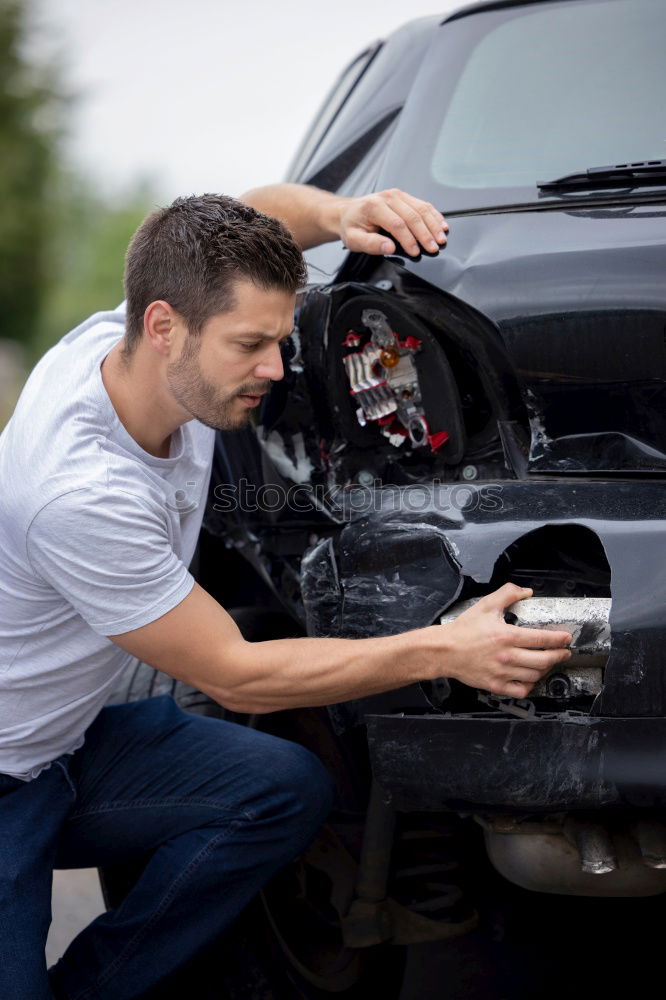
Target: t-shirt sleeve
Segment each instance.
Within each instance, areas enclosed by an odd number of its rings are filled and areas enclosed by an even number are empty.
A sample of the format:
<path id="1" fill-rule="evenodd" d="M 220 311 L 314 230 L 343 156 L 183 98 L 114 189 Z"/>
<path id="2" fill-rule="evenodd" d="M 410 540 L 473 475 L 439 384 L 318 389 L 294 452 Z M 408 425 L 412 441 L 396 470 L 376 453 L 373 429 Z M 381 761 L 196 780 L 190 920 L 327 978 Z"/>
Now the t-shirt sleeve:
<path id="1" fill-rule="evenodd" d="M 152 622 L 178 605 L 189 593 L 194 583 L 193 577 L 173 550 L 167 520 L 156 506 L 136 495 L 117 490 L 102 492 L 98 489 L 84 488 L 59 496 L 41 509 L 32 521 L 27 534 L 27 554 L 34 571 L 68 601 L 94 631 L 103 635 L 121 634 Z"/>

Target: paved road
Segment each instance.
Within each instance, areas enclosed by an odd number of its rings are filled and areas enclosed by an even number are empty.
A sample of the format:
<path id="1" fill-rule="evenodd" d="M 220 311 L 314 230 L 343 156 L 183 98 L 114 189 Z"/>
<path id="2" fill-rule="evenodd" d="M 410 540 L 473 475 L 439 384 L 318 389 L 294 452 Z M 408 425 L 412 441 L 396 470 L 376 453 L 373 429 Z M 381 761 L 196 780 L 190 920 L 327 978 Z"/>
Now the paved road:
<path id="1" fill-rule="evenodd" d="M 83 869 L 54 872 L 53 893 L 52 905 L 53 909 L 53 919 L 46 947 L 47 964 L 51 965 L 63 954 L 69 943 L 83 927 L 105 910 L 96 869 Z"/>
<path id="2" fill-rule="evenodd" d="M 542 896 L 513 889 L 514 903 L 496 922 L 487 920 L 485 930 L 454 941 L 419 945 L 409 948 L 406 973 L 399 1000 L 549 1000 L 567 996 L 572 1000 L 589 1000 L 594 996 L 616 997 L 634 995 L 640 983 L 657 982 L 663 978 L 663 930 L 666 913 L 666 895 L 643 900 L 576 900 L 570 897 Z M 54 872 L 53 922 L 47 945 L 47 963 L 52 964 L 63 952 L 72 938 L 104 909 L 97 873 L 94 869 Z M 657 988 L 645 988 L 642 995 L 657 995 Z"/>

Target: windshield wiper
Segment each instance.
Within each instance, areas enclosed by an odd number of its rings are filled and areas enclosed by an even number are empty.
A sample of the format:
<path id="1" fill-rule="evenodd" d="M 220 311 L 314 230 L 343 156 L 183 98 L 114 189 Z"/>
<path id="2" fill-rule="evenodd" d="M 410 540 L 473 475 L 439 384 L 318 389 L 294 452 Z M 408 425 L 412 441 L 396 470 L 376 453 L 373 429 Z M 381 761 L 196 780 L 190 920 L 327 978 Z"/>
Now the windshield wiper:
<path id="1" fill-rule="evenodd" d="M 622 164 L 594 167 L 583 172 L 568 174 L 550 181 L 537 182 L 537 187 L 541 190 L 564 188 L 624 186 L 634 186 L 638 184 L 657 184 L 666 183 L 666 159 L 641 161 Z"/>

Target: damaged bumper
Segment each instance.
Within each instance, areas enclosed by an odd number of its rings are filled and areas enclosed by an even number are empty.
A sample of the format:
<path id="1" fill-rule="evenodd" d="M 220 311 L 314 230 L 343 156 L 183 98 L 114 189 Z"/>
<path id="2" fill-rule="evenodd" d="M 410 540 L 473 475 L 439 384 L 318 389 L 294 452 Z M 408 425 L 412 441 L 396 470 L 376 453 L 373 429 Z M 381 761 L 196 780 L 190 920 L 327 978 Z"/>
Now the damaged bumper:
<path id="1" fill-rule="evenodd" d="M 358 505 L 337 537 L 319 540 L 302 558 L 301 586 L 309 634 L 355 637 L 393 634 L 434 623 L 458 599 L 485 593 L 509 579 L 535 589 L 536 596 L 611 597 L 609 653 L 601 690 L 583 710 L 592 717 L 649 717 L 666 715 L 666 564 L 663 558 L 666 541 L 666 496 L 660 482 L 504 482 L 500 484 L 437 485 L 366 491 L 366 508 Z M 358 721 L 384 707 L 381 698 L 389 703 L 389 711 L 432 710 L 433 704 L 426 691 L 419 698 L 403 689 L 402 698 L 383 696 L 337 707 L 336 714 L 339 723 Z M 442 695 L 437 709 L 452 711 Z"/>
<path id="2" fill-rule="evenodd" d="M 527 703 L 493 698 L 445 679 L 329 708 L 338 729 L 366 723 L 372 773 L 395 809 L 402 811 L 452 810 L 484 821 L 487 851 L 495 867 L 509 880 L 536 891 L 592 895 L 652 895 L 666 891 L 666 872 L 649 858 L 633 827 L 647 828 L 652 839 L 662 829 L 666 806 L 666 571 L 662 554 L 666 536 L 666 499 L 660 482 L 506 482 L 499 484 L 470 483 L 454 495 L 451 485 L 379 490 L 366 496 L 367 508 L 354 511 L 337 537 L 318 541 L 302 561 L 302 589 L 310 634 L 335 634 L 358 637 L 396 633 L 439 621 L 460 610 L 460 603 L 478 597 L 510 579 L 535 589 L 539 598 L 524 604 L 518 624 L 548 625 L 550 615 L 571 627 L 577 652 L 568 665 L 534 688 Z M 592 868 L 597 842 L 609 845 L 601 867 Z"/>
<path id="3" fill-rule="evenodd" d="M 422 716 L 374 715 L 366 719 L 373 772 L 398 809 L 448 809 L 476 812 L 491 810 L 521 813 L 618 808 L 638 809 L 666 807 L 666 719 L 595 718 L 578 716 L 536 716 L 531 719 L 475 714 L 455 716 Z"/>

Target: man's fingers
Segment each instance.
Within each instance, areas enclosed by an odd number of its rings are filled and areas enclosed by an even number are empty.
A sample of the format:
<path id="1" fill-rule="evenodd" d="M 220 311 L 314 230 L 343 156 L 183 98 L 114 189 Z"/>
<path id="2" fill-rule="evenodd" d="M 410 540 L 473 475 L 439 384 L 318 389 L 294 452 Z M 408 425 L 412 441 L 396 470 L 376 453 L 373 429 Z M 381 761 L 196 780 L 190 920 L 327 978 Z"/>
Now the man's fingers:
<path id="1" fill-rule="evenodd" d="M 555 631 L 548 629 L 535 629 L 512 625 L 506 627 L 511 630 L 511 641 L 515 646 L 533 649 L 554 649 L 571 645 L 572 640 L 572 634 L 566 631 Z"/>
<path id="2" fill-rule="evenodd" d="M 386 199 L 380 196 L 374 196 L 366 201 L 365 221 L 368 226 L 375 226 L 384 230 L 397 240 L 408 254 L 416 257 L 420 252 L 419 246 L 409 229 L 407 224 L 401 216 L 390 207 Z M 348 244 L 352 249 L 351 243 L 348 239 Z"/>
<path id="3" fill-rule="evenodd" d="M 512 583 L 507 583 L 496 591 L 484 597 L 478 603 L 487 609 L 495 609 L 499 611 L 503 611 L 510 605 L 519 600 L 532 597 L 533 591 L 529 588 L 520 587 Z"/>
<path id="4" fill-rule="evenodd" d="M 341 217 L 340 236 L 350 250 L 372 254 L 390 254 L 397 250 L 393 240 L 398 241 L 406 253 L 412 256 L 418 256 L 422 249 L 435 253 L 445 244 L 448 225 L 445 219 L 431 204 L 397 189 L 389 189 L 372 195 L 352 199 Z M 379 228 L 389 235 L 382 237 L 377 233 Z"/>
<path id="5" fill-rule="evenodd" d="M 395 253 L 396 247 L 394 242 L 381 234 L 366 231 L 358 227 L 354 227 L 347 233 L 346 240 L 346 244 L 347 248 L 356 252 L 365 253 L 373 255 L 382 255 Z"/>
<path id="6" fill-rule="evenodd" d="M 572 635 L 567 630 L 536 629 L 520 626 L 508 625 L 506 629 L 511 631 L 511 643 L 516 646 L 534 649 L 553 649 L 571 645 Z M 529 588 L 523 588 L 511 583 L 507 583 L 497 590 L 481 599 L 476 606 L 486 610 L 495 610 L 503 612 L 513 603 L 531 597 L 534 592 Z"/>
<path id="7" fill-rule="evenodd" d="M 516 648 L 511 651 L 506 668 L 512 675 L 517 668 L 539 671 L 539 675 L 551 669 L 559 663 L 567 661 L 571 656 L 571 652 L 566 649 L 545 650 L 521 649 Z"/>
<path id="8" fill-rule="evenodd" d="M 532 685 L 541 680 L 544 674 L 543 670 L 514 665 L 507 669 L 505 683 L 512 681 L 518 681 Z"/>
<path id="9" fill-rule="evenodd" d="M 507 696 L 521 699 L 526 698 L 534 685 L 534 681 L 527 679 L 512 678 L 504 680 L 497 680 L 489 684 L 483 689 L 488 691 L 495 696 Z"/>
<path id="10" fill-rule="evenodd" d="M 510 681 L 502 689 L 495 692 L 496 694 L 509 696 L 521 700 L 527 698 L 530 692 L 532 685 L 530 684 L 525 684 L 518 681 Z"/>
<path id="11" fill-rule="evenodd" d="M 397 241 L 408 254 L 416 257 L 421 251 L 421 246 L 432 253 L 440 249 L 440 244 L 424 220 L 417 208 L 407 200 L 411 196 L 405 196 L 403 192 L 393 190 L 389 192 L 384 192 L 367 199 L 365 207 L 366 223 L 384 230 Z M 435 230 L 439 233 L 443 231 L 443 226 L 438 223 Z"/>
<path id="12" fill-rule="evenodd" d="M 446 235 L 449 231 L 449 227 L 443 215 L 435 209 L 432 204 L 421 200 L 404 192 L 398 192 L 402 199 L 413 207 L 421 216 L 428 227 L 433 237 L 440 243 L 446 242 Z"/>
<path id="13" fill-rule="evenodd" d="M 397 231 L 388 230 L 400 240 L 404 248 L 410 253 L 419 253 L 419 247 L 412 249 L 415 241 L 426 250 L 430 252 L 439 251 L 440 245 L 436 237 L 436 233 L 431 231 L 428 224 L 428 218 L 425 209 L 425 203 L 417 203 L 418 207 L 410 202 L 406 196 L 392 195 L 389 203 L 390 207 L 400 221 L 396 226 Z M 410 246 L 406 246 L 402 241 L 400 233 L 407 231 L 411 240 Z M 437 233 L 441 232 L 441 227 L 438 228 Z M 402 228 L 401 223 L 405 226 L 406 230 Z"/>
<path id="14" fill-rule="evenodd" d="M 488 690 L 497 695 L 503 695 L 521 698 L 525 698 L 533 686 L 546 674 L 560 663 L 569 659 L 571 654 L 568 650 L 532 650 L 514 649 L 492 683 L 488 685 Z"/>

